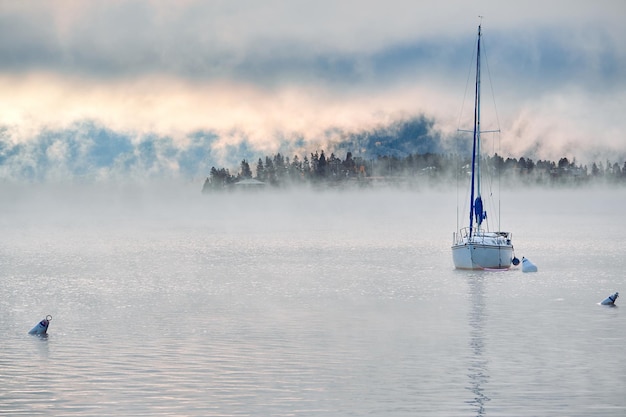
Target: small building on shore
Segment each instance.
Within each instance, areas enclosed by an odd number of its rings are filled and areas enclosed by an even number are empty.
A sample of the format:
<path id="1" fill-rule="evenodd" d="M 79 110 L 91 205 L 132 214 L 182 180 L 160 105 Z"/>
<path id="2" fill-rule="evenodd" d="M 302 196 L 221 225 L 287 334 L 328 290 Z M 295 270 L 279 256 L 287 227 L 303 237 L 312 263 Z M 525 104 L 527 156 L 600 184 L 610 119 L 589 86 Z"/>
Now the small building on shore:
<path id="1" fill-rule="evenodd" d="M 251 178 L 247 178 L 239 181 L 233 184 L 234 189 L 239 190 L 261 190 L 265 188 L 266 184 L 267 183 Z"/>

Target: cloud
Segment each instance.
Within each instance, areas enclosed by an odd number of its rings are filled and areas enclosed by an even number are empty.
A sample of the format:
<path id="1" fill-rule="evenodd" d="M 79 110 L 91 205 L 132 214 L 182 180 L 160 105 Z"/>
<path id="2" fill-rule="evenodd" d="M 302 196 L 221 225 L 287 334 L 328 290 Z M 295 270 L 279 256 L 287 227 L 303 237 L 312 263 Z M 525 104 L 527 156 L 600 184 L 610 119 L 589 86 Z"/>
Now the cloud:
<path id="1" fill-rule="evenodd" d="M 300 86 L 268 90 L 254 85 L 227 83 L 198 84 L 175 78 L 148 76 L 135 80 L 121 80 L 104 84 L 79 79 L 39 74 L 31 74 L 25 77 L 6 77 L 0 80 L 1 89 L 15 99 L 0 106 L 3 124 L 15 128 L 15 139 L 26 140 L 35 125 L 35 132 L 45 127 L 61 129 L 79 120 L 95 120 L 115 130 L 143 133 L 154 132 L 183 140 L 188 133 L 198 130 L 214 130 L 220 133 L 225 144 L 238 141 L 230 132 L 237 131 L 246 132 L 247 136 L 261 148 L 273 149 L 273 137 L 280 132 L 287 136 L 298 135 L 314 140 L 330 127 L 345 130 L 359 130 L 385 122 L 394 113 L 415 113 L 426 107 L 414 98 L 434 98 L 435 92 L 416 86 L 401 90 L 371 91 L 348 90 L 340 92 L 327 89 Z M 29 126 L 23 136 L 19 134 L 21 126 Z"/>
<path id="2" fill-rule="evenodd" d="M 54 3 L 39 1 L 3 2 L 0 14 L 0 116 L 4 149 L 32 150 L 31 158 L 15 165 L 37 177 L 38 164 L 53 160 L 66 167 L 74 158 L 63 159 L 63 153 L 87 159 L 81 164 L 58 172 L 59 177 L 80 171 L 95 177 L 134 172 L 151 176 L 156 172 L 197 174 L 200 145 L 209 147 L 211 161 L 229 163 L 247 157 L 289 149 L 322 148 L 350 134 L 372 131 L 423 115 L 434 121 L 433 127 L 444 137 L 454 134 L 459 125 L 459 111 L 471 58 L 478 14 L 485 13 L 484 32 L 493 84 L 498 110 L 504 150 L 548 158 L 563 153 L 597 154 L 602 147 L 617 155 L 626 147 L 621 139 L 626 126 L 621 115 L 625 98 L 626 30 L 622 21 L 626 7 L 619 1 L 579 2 L 562 1 L 509 4 L 494 1 L 431 3 L 397 0 L 387 2 L 339 1 L 178 1 L 60 1 Z M 107 135 L 93 139 L 94 129 L 78 134 L 86 126 L 96 126 Z M 49 132 L 68 141 L 63 145 L 49 142 Z"/>
<path id="3" fill-rule="evenodd" d="M 625 7 L 618 2 L 574 3 L 565 1 L 504 4 L 490 0 L 473 7 L 464 2 L 429 3 L 397 0 L 388 2 L 320 1 L 211 1 L 156 2 L 152 1 L 96 1 L 82 2 L 61 0 L 57 2 L 30 1 L 6 3 L 0 18 L 0 51 L 4 59 L 0 64 L 4 69 L 17 72 L 47 69 L 69 74 L 109 77 L 134 77 L 152 73 L 204 80 L 222 79 L 277 82 L 285 76 L 293 80 L 341 77 L 342 72 L 351 77 L 360 66 L 379 57 L 386 59 L 394 56 L 387 51 L 420 52 L 431 65 L 447 51 L 454 57 L 463 52 L 460 46 L 471 45 L 469 34 L 475 30 L 477 8 L 490 11 L 484 22 L 496 39 L 509 35 L 503 49 L 513 46 L 514 51 L 536 53 L 535 58 L 542 59 L 543 42 L 552 39 L 558 48 L 587 55 L 600 54 L 607 44 L 623 56 L 624 48 L 621 41 L 626 33 L 619 17 Z M 386 62 L 378 62 L 378 68 L 385 68 Z"/>
<path id="4" fill-rule="evenodd" d="M 539 158 L 557 160 L 564 156 L 588 163 L 609 158 L 614 162 L 626 160 L 626 150 L 623 139 L 623 132 L 616 128 L 623 124 L 618 119 L 620 110 L 626 106 L 626 92 L 612 94 L 610 101 L 602 94 L 589 94 L 576 87 L 566 93 L 545 95 L 539 100 L 530 101 L 523 105 L 504 136 L 503 142 L 506 146 L 505 152 L 515 155 L 526 155 L 535 159 Z"/>

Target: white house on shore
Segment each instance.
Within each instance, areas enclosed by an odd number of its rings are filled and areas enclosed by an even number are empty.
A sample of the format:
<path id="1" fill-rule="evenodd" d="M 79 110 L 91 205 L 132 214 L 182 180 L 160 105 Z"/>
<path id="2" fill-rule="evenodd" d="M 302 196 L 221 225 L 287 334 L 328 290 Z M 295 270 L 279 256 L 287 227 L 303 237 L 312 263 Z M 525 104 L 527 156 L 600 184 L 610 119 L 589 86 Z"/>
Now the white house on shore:
<path id="1" fill-rule="evenodd" d="M 260 190 L 265 188 L 266 184 L 267 183 L 251 178 L 247 178 L 234 183 L 234 185 L 235 189 L 256 190 Z"/>

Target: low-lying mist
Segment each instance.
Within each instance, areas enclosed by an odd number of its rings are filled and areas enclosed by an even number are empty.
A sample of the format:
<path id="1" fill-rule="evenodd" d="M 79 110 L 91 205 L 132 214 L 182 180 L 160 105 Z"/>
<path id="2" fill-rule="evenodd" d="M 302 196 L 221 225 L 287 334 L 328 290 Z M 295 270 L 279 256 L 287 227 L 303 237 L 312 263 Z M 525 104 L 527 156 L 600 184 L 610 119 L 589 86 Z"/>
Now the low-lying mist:
<path id="1" fill-rule="evenodd" d="M 148 238 L 152 235 L 170 233 L 181 239 L 191 239 L 199 234 L 245 239 L 272 236 L 287 242 L 291 240 L 323 239 L 326 235 L 351 241 L 366 238 L 387 246 L 418 239 L 435 239 L 438 247 L 445 251 L 459 222 L 462 227 L 467 220 L 467 196 L 464 190 L 457 192 L 454 188 L 433 189 L 402 189 L 386 188 L 319 190 L 307 189 L 269 190 L 254 192 L 201 193 L 197 184 L 168 184 L 129 185 L 1 185 L 0 220 L 2 239 L 7 246 L 25 244 L 32 239 L 48 239 L 51 245 L 61 245 L 63 238 L 81 236 L 87 243 L 96 243 L 100 236 L 113 234 L 133 238 Z M 626 188 L 589 187 L 580 189 L 530 189 L 526 187 L 508 187 L 500 189 L 500 200 L 488 207 L 492 230 L 499 225 L 519 237 L 541 235 L 542 224 L 562 224 L 563 235 L 573 228 L 592 230 L 598 222 L 606 222 L 606 214 L 626 205 Z M 624 225 L 623 218 L 614 218 L 616 226 Z M 574 218 L 586 218 L 584 225 Z"/>
<path id="2" fill-rule="evenodd" d="M 363 230 L 376 231 L 383 237 L 389 230 L 418 232 L 419 228 L 427 227 L 436 219 L 440 221 L 453 220 L 455 213 L 455 196 L 453 192 L 401 190 L 387 188 L 344 190 L 330 190 L 298 189 L 252 192 L 201 193 L 196 184 L 104 185 L 99 186 L 71 185 L 49 185 L 15 186 L 6 184 L 1 187 L 3 197 L 0 207 L 2 228 L 33 230 L 46 228 L 72 230 L 79 232 L 93 231 L 107 233 L 118 231 L 122 233 L 141 233 L 164 229 L 203 230 L 209 233 L 231 231 L 244 234 L 277 233 L 289 233 L 300 238 L 330 230 L 344 230 L 347 235 Z"/>

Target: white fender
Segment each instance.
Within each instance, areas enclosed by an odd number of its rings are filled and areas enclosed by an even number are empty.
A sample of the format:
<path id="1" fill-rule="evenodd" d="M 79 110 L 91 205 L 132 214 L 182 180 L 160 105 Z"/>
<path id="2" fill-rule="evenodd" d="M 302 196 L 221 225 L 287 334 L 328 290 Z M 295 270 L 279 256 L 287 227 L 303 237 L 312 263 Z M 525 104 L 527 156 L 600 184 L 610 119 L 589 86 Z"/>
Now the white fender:
<path id="1" fill-rule="evenodd" d="M 617 292 L 612 295 L 609 296 L 600 303 L 603 305 L 614 305 L 614 304 L 617 299 L 619 295 L 619 293 Z"/>
<path id="2" fill-rule="evenodd" d="M 537 272 L 537 266 L 531 262 L 531 261 L 524 257 L 522 259 L 522 272 Z"/>
<path id="3" fill-rule="evenodd" d="M 29 334 L 34 335 L 43 335 L 47 334 L 47 332 L 52 316 L 48 315 L 47 315 L 45 319 L 42 320 L 29 331 Z"/>

